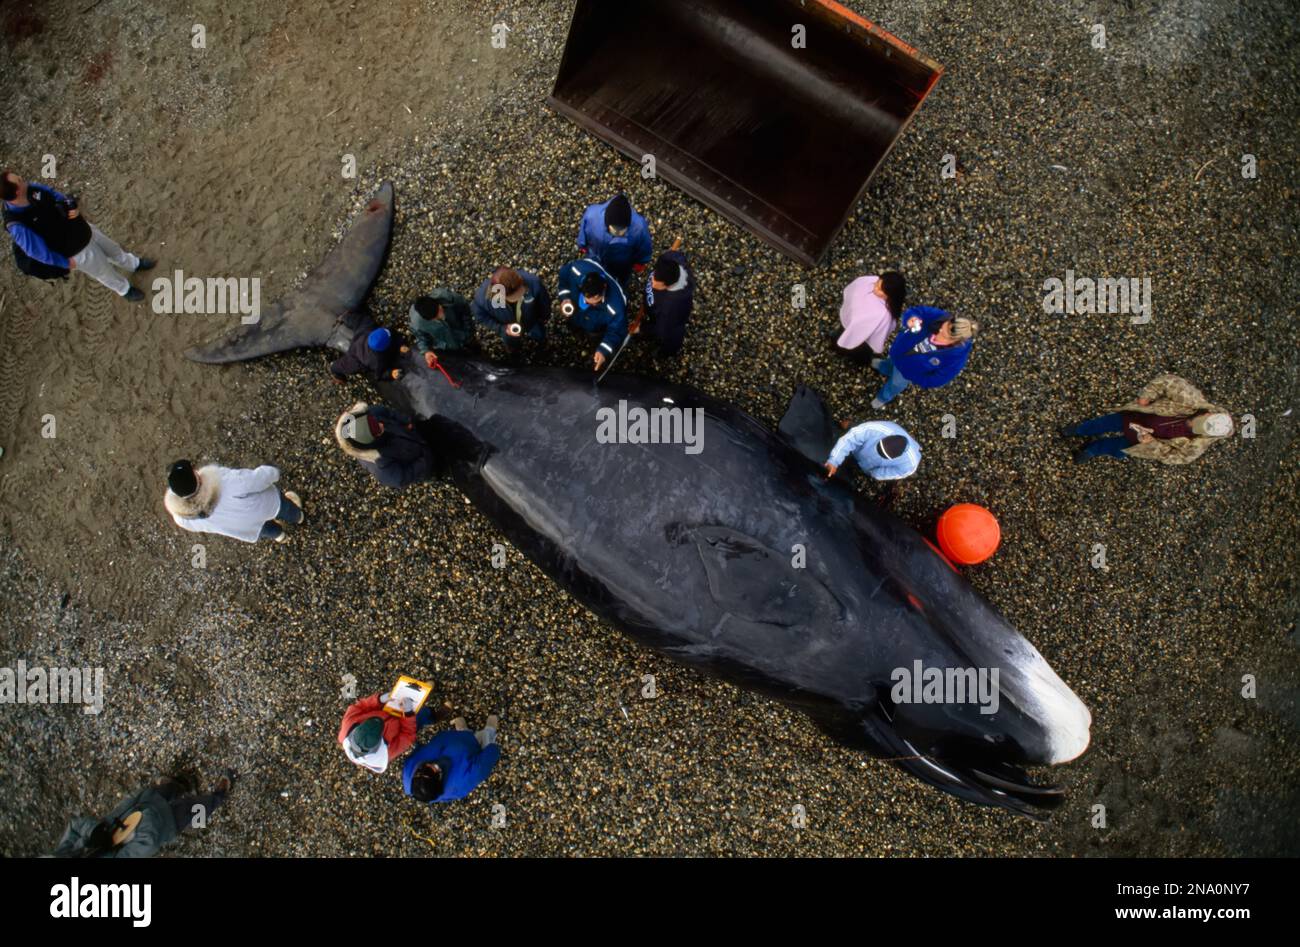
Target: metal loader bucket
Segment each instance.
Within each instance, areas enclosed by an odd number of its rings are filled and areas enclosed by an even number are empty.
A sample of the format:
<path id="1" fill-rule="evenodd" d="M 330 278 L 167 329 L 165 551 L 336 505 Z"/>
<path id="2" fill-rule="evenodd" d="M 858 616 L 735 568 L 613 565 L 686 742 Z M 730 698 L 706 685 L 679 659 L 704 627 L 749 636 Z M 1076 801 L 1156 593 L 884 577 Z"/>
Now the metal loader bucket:
<path id="1" fill-rule="evenodd" d="M 812 265 L 820 260 L 878 167 L 941 74 L 942 68 L 883 30 L 829 0 L 578 0 L 550 106 L 638 161 L 652 154 L 656 173 L 800 261 Z M 806 42 L 797 44 L 800 25 Z"/>

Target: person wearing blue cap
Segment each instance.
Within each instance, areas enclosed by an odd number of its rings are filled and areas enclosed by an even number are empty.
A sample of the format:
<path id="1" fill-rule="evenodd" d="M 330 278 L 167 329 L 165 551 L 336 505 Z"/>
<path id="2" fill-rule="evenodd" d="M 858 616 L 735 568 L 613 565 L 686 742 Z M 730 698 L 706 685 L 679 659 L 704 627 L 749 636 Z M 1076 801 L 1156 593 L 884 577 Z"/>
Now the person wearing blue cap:
<path id="1" fill-rule="evenodd" d="M 346 353 L 330 365 L 331 376 L 336 383 L 342 383 L 348 376 L 363 373 L 373 382 L 389 379 L 395 380 L 401 377 L 402 371 L 396 367 L 401 355 L 409 351 L 408 347 L 399 343 L 389 329 L 378 327 L 368 315 L 352 313 L 344 317 L 344 323 L 354 330 L 352 341 Z"/>

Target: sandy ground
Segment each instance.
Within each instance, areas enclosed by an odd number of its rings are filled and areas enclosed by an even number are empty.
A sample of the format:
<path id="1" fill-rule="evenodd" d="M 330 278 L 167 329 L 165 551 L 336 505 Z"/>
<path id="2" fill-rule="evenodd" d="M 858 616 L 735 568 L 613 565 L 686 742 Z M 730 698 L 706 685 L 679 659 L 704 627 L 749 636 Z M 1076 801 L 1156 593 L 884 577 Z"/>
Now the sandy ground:
<path id="1" fill-rule="evenodd" d="M 852 4 L 948 68 L 820 270 L 799 268 L 544 109 L 568 22 L 567 3 L 197 4 L 182 13 L 136 0 L 0 6 L 3 82 L 13 117 L 0 131 L 4 161 L 34 175 L 45 152 L 59 156 L 57 187 L 79 194 L 90 217 L 129 247 L 191 274 L 261 276 L 265 302 L 291 286 L 327 249 L 378 180 L 396 180 L 400 208 L 391 259 L 372 300 L 381 321 L 398 324 L 412 295 L 437 284 L 469 292 L 495 262 L 514 260 L 554 280 L 584 204 L 625 186 L 662 240 L 681 232 L 698 268 L 699 306 L 683 364 L 657 367 L 638 354 L 619 367 L 682 378 L 776 423 L 796 382 L 818 386 L 845 417 L 862 418 L 877 382 L 833 359 L 820 337 L 849 278 L 895 266 L 908 273 L 912 302 L 948 306 L 985 324 L 969 370 L 942 392 L 907 392 L 885 411 L 922 438 L 927 455 L 899 511 L 921 529 L 953 500 L 986 503 L 1003 521 L 1004 548 L 970 579 L 1023 631 L 1094 711 L 1093 748 L 1055 775 L 1071 790 L 1070 804 L 1044 827 L 960 803 L 828 741 L 799 715 L 640 651 L 600 624 L 513 551 L 507 580 L 489 566 L 496 533 L 448 483 L 385 493 L 333 449 L 329 424 L 365 386 L 333 387 L 319 351 L 217 370 L 185 362 L 179 351 L 220 328 L 206 317 L 153 315 L 80 280 L 47 287 L 0 266 L 6 348 L 0 355 L 0 535 L 4 535 L 0 663 L 104 666 L 110 693 L 99 718 L 64 707 L 5 707 L 0 739 L 0 852 L 48 852 L 70 816 L 104 809 L 134 785 L 180 768 L 212 776 L 228 764 L 245 777 L 211 828 L 174 849 L 181 854 L 1252 854 L 1297 852 L 1300 700 L 1297 647 L 1296 253 L 1297 31 L 1288 4 L 1020 2 Z M 333 742 L 346 674 L 373 692 L 402 672 L 431 676 L 472 722 L 501 712 L 503 765 L 465 804 L 429 810 L 402 798 L 396 768 L 377 778 L 350 767 Z M 1115 408 L 1160 370 L 1179 372 L 1259 428 L 1186 468 L 1071 463 L 1057 426 Z M 307 495 L 312 522 L 286 547 L 210 541 L 205 570 L 161 509 L 162 471 L 179 454 L 240 465 L 273 462 Z M 1152 277 L 1155 321 L 1132 327 L 1123 316 L 1045 316 L 1040 283 L 1065 272 Z M 786 306 L 793 282 L 809 286 L 810 310 Z M 490 26 L 512 24 L 506 52 L 489 47 Z M 656 674 L 659 699 L 636 696 L 645 673 Z M 1103 20 L 1108 49 L 1089 45 L 1089 25 Z M 1095 543 L 1107 545 L 1108 571 L 1088 565 Z M 956 154 L 963 174 L 941 178 L 943 155 Z M 190 47 L 192 24 L 207 26 L 207 50 Z M 1240 176 L 1244 152 L 1258 156 L 1258 178 Z M 357 180 L 339 174 L 344 153 L 357 156 Z M 1240 697 L 1242 675 L 1257 677 L 1259 697 Z M 946 414 L 958 420 L 956 439 L 939 437 Z M 55 416 L 57 438 L 39 437 L 44 416 Z M 506 806 L 507 827 L 492 828 L 492 806 Z M 807 808 L 807 828 L 791 826 L 792 806 Z M 1096 804 L 1107 806 L 1107 828 L 1090 825 Z"/>

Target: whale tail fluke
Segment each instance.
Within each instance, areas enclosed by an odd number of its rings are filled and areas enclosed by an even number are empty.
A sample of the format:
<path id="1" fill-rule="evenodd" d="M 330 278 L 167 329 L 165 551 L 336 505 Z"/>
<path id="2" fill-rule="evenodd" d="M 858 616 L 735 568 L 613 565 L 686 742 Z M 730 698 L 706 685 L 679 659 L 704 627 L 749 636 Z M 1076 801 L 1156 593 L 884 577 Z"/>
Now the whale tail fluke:
<path id="1" fill-rule="evenodd" d="M 391 236 L 395 195 L 391 182 L 385 182 L 350 226 L 343 239 L 307 277 L 302 285 L 266 309 L 254 323 L 244 324 L 204 344 L 189 349 L 183 354 L 193 361 L 212 364 L 229 363 L 300 348 L 331 345 L 346 348 L 345 333 L 337 330 L 341 316 L 361 306 L 382 266 Z"/>

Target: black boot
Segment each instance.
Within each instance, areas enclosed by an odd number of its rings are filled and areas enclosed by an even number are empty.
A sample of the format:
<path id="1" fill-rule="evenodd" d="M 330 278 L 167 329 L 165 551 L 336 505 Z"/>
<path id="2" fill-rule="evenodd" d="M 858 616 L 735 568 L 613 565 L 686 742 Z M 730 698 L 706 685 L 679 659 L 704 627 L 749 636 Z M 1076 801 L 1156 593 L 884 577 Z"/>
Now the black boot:
<path id="1" fill-rule="evenodd" d="M 139 261 L 136 270 L 137 272 L 150 270 L 154 268 L 157 262 L 151 258 L 143 257 L 138 257 Z"/>

